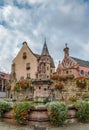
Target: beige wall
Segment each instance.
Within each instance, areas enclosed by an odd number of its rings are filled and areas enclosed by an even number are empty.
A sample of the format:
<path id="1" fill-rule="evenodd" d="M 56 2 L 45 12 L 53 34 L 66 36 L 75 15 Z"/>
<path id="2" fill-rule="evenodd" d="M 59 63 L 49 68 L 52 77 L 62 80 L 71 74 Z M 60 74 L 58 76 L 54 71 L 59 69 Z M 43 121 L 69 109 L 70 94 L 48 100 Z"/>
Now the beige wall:
<path id="1" fill-rule="evenodd" d="M 30 77 L 34 79 L 35 79 L 35 75 L 37 71 L 37 58 L 32 52 L 27 45 L 28 44 L 23 44 L 23 46 L 20 51 L 16 57 L 13 61 L 14 64 L 15 62 L 15 69 L 16 77 L 17 81 L 20 80 L 21 77 L 23 76 L 25 79 L 27 77 L 27 73 L 30 73 Z M 30 68 L 28 71 L 26 68 L 26 63 L 30 63 Z M 27 56 L 27 58 L 25 59 L 23 59 L 23 52 L 26 52 Z"/>

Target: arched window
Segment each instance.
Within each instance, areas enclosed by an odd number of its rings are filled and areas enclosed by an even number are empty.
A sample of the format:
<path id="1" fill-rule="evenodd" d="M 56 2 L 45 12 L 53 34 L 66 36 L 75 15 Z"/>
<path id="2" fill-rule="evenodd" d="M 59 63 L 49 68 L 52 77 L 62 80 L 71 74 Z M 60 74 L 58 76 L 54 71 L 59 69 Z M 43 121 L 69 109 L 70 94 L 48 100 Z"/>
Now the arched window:
<path id="1" fill-rule="evenodd" d="M 26 59 L 27 57 L 27 53 L 25 52 L 23 52 L 23 59 Z"/>

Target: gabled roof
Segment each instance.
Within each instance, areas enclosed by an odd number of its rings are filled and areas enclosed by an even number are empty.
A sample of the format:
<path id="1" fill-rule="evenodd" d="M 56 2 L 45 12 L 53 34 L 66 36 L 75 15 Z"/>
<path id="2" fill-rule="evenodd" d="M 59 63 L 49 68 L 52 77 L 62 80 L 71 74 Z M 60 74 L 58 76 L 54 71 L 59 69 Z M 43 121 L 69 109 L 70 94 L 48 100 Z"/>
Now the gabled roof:
<path id="1" fill-rule="evenodd" d="M 89 61 L 87 61 L 80 59 L 72 57 L 71 58 L 76 61 L 79 65 L 87 67 L 89 67 Z"/>

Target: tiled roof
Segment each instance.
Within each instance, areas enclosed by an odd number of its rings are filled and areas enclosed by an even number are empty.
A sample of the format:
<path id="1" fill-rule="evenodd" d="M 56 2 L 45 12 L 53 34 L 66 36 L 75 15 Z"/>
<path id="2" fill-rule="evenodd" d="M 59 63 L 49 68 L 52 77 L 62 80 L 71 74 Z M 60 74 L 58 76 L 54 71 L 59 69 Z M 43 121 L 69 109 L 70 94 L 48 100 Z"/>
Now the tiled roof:
<path id="1" fill-rule="evenodd" d="M 34 54 L 37 58 L 37 59 L 41 56 L 39 54 L 35 54 L 34 52 Z"/>
<path id="2" fill-rule="evenodd" d="M 82 66 L 89 67 L 89 61 L 87 61 L 80 59 L 72 57 L 71 58 L 73 59 L 79 64 Z"/>
<path id="3" fill-rule="evenodd" d="M 52 56 L 51 58 L 51 67 L 54 68 L 55 68 L 55 66 Z"/>

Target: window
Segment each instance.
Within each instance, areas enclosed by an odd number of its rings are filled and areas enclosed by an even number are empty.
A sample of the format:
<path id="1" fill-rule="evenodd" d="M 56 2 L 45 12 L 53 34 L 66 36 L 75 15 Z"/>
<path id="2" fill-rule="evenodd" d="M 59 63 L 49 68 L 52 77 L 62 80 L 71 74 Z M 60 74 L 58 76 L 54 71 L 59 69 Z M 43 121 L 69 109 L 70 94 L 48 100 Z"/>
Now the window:
<path id="1" fill-rule="evenodd" d="M 66 71 L 66 75 L 67 74 L 70 72 Z"/>
<path id="2" fill-rule="evenodd" d="M 52 74 L 52 69 L 50 70 L 51 72 Z"/>
<path id="3" fill-rule="evenodd" d="M 49 76 L 46 77 L 49 78 Z"/>
<path id="4" fill-rule="evenodd" d="M 20 80 L 23 80 L 24 78 L 24 76 L 22 76 L 21 75 Z"/>
<path id="5" fill-rule="evenodd" d="M 84 75 L 84 71 L 82 70 L 80 70 L 79 73 L 80 75 Z"/>
<path id="6" fill-rule="evenodd" d="M 29 70 L 30 68 L 30 63 L 26 63 L 26 69 Z"/>
<path id="7" fill-rule="evenodd" d="M 50 89 L 50 86 L 48 86 L 48 89 Z"/>
<path id="8" fill-rule="evenodd" d="M 26 59 L 27 57 L 27 53 L 25 52 L 23 52 L 23 59 Z"/>
<path id="9" fill-rule="evenodd" d="M 27 73 L 27 78 L 30 78 L 30 73 Z"/>
<path id="10" fill-rule="evenodd" d="M 39 86 L 39 89 L 41 89 L 41 86 Z"/>
<path id="11" fill-rule="evenodd" d="M 89 78 L 89 72 L 88 70 L 87 75 Z"/>
<path id="12" fill-rule="evenodd" d="M 44 91 L 48 90 L 46 89 L 48 88 L 44 88 Z"/>
<path id="13" fill-rule="evenodd" d="M 47 70 L 49 70 L 49 67 L 47 67 Z"/>

